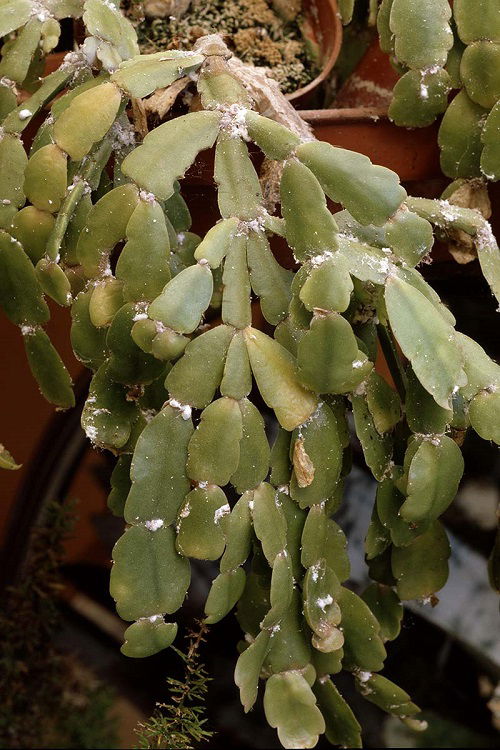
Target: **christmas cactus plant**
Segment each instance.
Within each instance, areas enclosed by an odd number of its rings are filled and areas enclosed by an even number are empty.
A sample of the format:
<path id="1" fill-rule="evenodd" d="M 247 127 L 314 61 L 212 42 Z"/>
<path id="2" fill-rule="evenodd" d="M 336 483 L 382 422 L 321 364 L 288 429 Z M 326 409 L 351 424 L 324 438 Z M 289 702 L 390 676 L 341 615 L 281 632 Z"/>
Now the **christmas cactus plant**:
<path id="1" fill-rule="evenodd" d="M 471 238 L 493 293 L 500 294 L 500 253 L 488 224 L 479 211 L 408 196 L 394 172 L 372 164 L 366 156 L 317 141 L 280 98 L 270 107 L 257 74 L 239 65 L 218 36 L 201 37 L 191 52 L 168 51 L 140 56 L 133 29 L 111 0 L 3 0 L 0 4 L 0 34 L 7 37 L 1 62 L 0 219 L 0 301 L 6 315 L 20 328 L 30 366 L 44 396 L 62 410 L 75 403 L 69 375 L 43 328 L 50 315 L 44 296 L 72 309 L 71 341 L 75 354 L 93 373 L 81 424 L 94 445 L 118 456 L 108 505 L 128 526 L 114 549 L 110 588 L 121 617 L 130 623 L 121 652 L 130 657 L 146 657 L 172 645 L 178 628 L 171 617 L 182 605 L 190 583 L 190 558 L 221 562 L 205 605 L 206 624 L 216 623 L 235 609 L 243 634 L 234 676 L 245 712 L 251 710 L 263 679 L 265 716 L 286 748 L 313 747 L 323 732 L 334 745 L 361 747 L 360 725 L 331 678 L 343 669 L 351 673 L 363 697 L 418 729 L 418 709 L 406 692 L 382 676 L 387 642 L 399 635 L 403 600 L 430 598 L 446 583 L 450 548 L 440 517 L 454 499 L 463 471 L 460 441 L 469 426 L 485 439 L 500 443 L 500 369 L 477 343 L 456 330 L 454 317 L 416 268 L 432 251 L 434 226 L 440 234 L 461 230 Z M 359 596 L 347 586 L 349 564 L 344 533 L 332 518 L 342 501 L 344 481 L 350 470 L 349 412 L 368 467 L 379 485 L 366 540 L 366 558 L 373 583 Z M 201 238 L 190 232 L 191 220 L 178 183 L 201 151 L 214 147 L 220 220 Z M 186 77 L 197 90 L 190 111 L 158 125 L 139 143 L 129 118 L 130 106 Z M 54 47 L 60 17 L 83 15 L 87 39 L 55 72 L 32 84 L 40 52 Z M 405 61 L 412 71 L 439 64 L 439 79 L 452 36 L 446 30 L 419 55 L 408 39 Z M 280 266 L 269 246 L 274 235 L 284 238 L 295 258 L 294 272 Z M 263 401 L 274 412 L 279 429 L 271 447 L 258 406 Z M 267 160 L 261 182 L 247 144 L 255 144 Z M 389 383 L 374 368 L 380 346 L 392 376 Z M 21 140 L 27 125 L 40 123 L 28 154 Z M 28 81 L 34 93 L 18 104 L 17 89 Z M 252 324 L 257 304 L 266 323 L 266 332 Z M 498 158 L 498 142 L 490 141 L 489 159 Z M 411 4 L 395 1 L 404 19 Z M 279 213 L 268 196 L 279 191 Z M 326 198 L 343 207 L 333 214 Z M 262 115 L 255 107 L 273 112 L 273 119 Z"/>

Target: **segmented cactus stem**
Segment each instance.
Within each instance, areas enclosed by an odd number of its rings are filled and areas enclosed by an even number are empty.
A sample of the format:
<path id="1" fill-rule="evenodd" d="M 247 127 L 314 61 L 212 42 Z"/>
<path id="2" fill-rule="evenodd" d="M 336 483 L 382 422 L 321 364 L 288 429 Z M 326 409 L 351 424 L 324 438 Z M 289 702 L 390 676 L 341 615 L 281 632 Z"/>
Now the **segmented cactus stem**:
<path id="1" fill-rule="evenodd" d="M 455 330 L 455 318 L 415 268 L 431 251 L 435 234 L 461 230 L 473 238 L 485 277 L 498 295 L 500 285 L 498 247 L 484 218 L 477 211 L 438 201 L 409 198 L 394 172 L 357 153 L 315 141 L 307 129 L 290 128 L 257 112 L 224 43 L 216 36 L 203 38 L 192 52 L 171 51 L 140 56 L 133 29 L 110 1 L 58 2 L 39 25 L 32 0 L 15 0 L 0 8 L 0 34 L 20 29 L 14 43 L 20 60 L 29 60 L 38 34 L 50 50 L 62 14 L 82 14 L 88 35 L 83 45 L 18 108 L 7 83 L 0 92 L 5 125 L 0 142 L 0 179 L 0 303 L 24 337 L 28 361 L 43 394 L 62 409 L 74 402 L 68 373 L 42 327 L 50 317 L 44 294 L 72 310 L 71 342 L 76 356 L 94 373 L 81 422 L 92 443 L 119 457 L 111 479 L 110 509 L 125 518 L 127 529 L 114 548 L 111 590 L 119 615 L 129 622 L 121 652 L 135 658 L 152 655 L 174 643 L 178 625 L 164 619 L 181 608 L 190 583 L 190 558 L 221 561 L 205 605 L 206 625 L 217 622 L 234 610 L 244 634 L 234 676 L 245 712 L 256 702 L 260 678 L 265 681 L 264 708 L 284 747 L 313 747 L 323 732 L 334 745 L 361 747 L 360 725 L 330 677 L 344 669 L 353 675 L 361 696 L 416 727 L 419 710 L 404 691 L 382 676 L 387 642 L 399 635 L 403 600 L 432 598 L 447 579 L 449 544 L 440 516 L 454 499 L 464 468 L 457 442 L 470 425 L 482 438 L 499 443 L 500 369 L 475 342 Z M 428 88 L 427 119 L 448 84 L 444 68 L 452 42 L 448 2 L 382 2 L 378 24 L 408 69 L 394 103 L 416 84 Z M 351 468 L 351 442 L 347 416 L 351 410 L 365 462 L 379 485 L 364 549 L 372 583 L 360 597 L 347 584 L 350 573 L 346 536 L 332 517 L 342 503 L 344 482 Z M 125 113 L 128 104 L 189 75 L 199 95 L 200 107 L 156 126 L 138 145 Z M 201 151 L 213 148 L 220 220 L 202 237 L 190 232 L 191 218 L 178 183 Z M 251 143 L 277 165 L 280 214 L 272 213 L 247 144 Z M 18 135 L 48 101 L 53 103 L 28 156 Z M 272 253 L 273 234 L 284 238 L 296 261 L 294 272 L 283 268 Z M 458 0 L 453 8 L 462 39 L 472 45 L 478 31 Z M 13 56 L 6 50 L 0 64 L 19 85 L 25 82 L 27 65 L 14 77 Z M 273 446 L 258 405 L 260 398 L 275 415 Z M 393 381 L 379 375 L 379 345 L 385 355 Z M 257 305 L 271 334 L 258 329 Z M 15 468 L 12 458 L 3 450 L 1 466 Z M 342 204 L 342 210 L 332 214 L 326 199 Z M 342 3 L 346 19 L 354 4 Z M 239 500 L 229 503 L 231 485 Z"/>

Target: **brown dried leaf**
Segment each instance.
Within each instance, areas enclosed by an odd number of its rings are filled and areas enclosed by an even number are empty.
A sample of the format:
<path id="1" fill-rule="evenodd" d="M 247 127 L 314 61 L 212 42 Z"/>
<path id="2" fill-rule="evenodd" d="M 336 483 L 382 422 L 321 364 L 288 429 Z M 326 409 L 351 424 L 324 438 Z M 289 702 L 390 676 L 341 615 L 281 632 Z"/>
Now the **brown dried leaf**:
<path id="1" fill-rule="evenodd" d="M 169 86 L 165 88 L 159 89 L 147 99 L 144 102 L 144 107 L 146 112 L 156 114 L 163 119 L 175 102 L 180 93 L 187 87 L 190 82 L 190 78 L 186 76 L 177 80 Z"/>
<path id="2" fill-rule="evenodd" d="M 465 265 L 477 259 L 477 252 L 473 238 L 462 230 L 449 230 L 450 240 L 448 244 L 448 250 L 458 264 Z"/>
<path id="3" fill-rule="evenodd" d="M 306 487 L 313 483 L 315 472 L 315 468 L 311 460 L 304 447 L 304 442 L 302 438 L 298 438 L 295 442 L 293 452 L 293 464 L 295 473 L 299 487 Z"/>
<path id="4" fill-rule="evenodd" d="M 135 132 L 143 139 L 148 133 L 148 127 L 147 118 L 144 101 L 141 99 L 133 98 L 131 99 L 132 113 L 132 118 Z"/>
<path id="5" fill-rule="evenodd" d="M 472 179 L 463 182 L 448 198 L 449 203 L 464 208 L 477 209 L 487 221 L 491 216 L 492 210 L 487 187 L 482 180 Z M 448 234 L 450 241 L 448 247 L 449 251 L 457 263 L 462 264 L 466 264 L 474 261 L 477 257 L 477 253 L 474 238 L 462 230 L 458 230 L 449 229 Z"/>
<path id="6" fill-rule="evenodd" d="M 492 215 L 491 203 L 489 197 L 487 185 L 481 179 L 472 179 L 463 182 L 448 198 L 449 202 L 460 207 L 474 209 L 478 210 L 487 221 Z"/>

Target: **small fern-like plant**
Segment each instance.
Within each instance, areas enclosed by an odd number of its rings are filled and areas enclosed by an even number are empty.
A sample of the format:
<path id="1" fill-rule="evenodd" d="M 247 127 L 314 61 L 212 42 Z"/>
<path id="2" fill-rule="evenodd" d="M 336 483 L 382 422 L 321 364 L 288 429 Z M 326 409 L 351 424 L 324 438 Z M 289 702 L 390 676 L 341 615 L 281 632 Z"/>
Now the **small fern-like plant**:
<path id="1" fill-rule="evenodd" d="M 221 561 L 205 605 L 205 625 L 218 622 L 235 608 L 244 634 L 235 674 L 245 712 L 253 708 L 262 678 L 266 717 L 286 748 L 313 747 L 323 732 L 334 745 L 361 747 L 361 727 L 331 676 L 346 669 L 364 698 L 417 728 L 419 709 L 405 692 L 382 675 L 387 643 L 399 635 L 403 600 L 432 598 L 447 580 L 450 547 L 440 518 L 455 496 L 464 468 L 459 442 L 467 428 L 500 444 L 500 369 L 476 342 L 455 330 L 455 318 L 415 268 L 430 254 L 435 232 L 442 236 L 461 230 L 474 242 L 482 269 L 495 295 L 500 293 L 500 252 L 487 222 L 478 211 L 439 201 L 408 197 L 396 174 L 359 154 L 318 142 L 256 70 L 244 69 L 217 36 L 202 37 L 192 50 L 139 55 L 134 31 L 111 0 L 5 0 L 0 5 L 0 35 L 9 35 L 1 65 L 4 115 L 0 151 L 0 304 L 23 336 L 29 364 L 43 394 L 60 409 L 74 405 L 70 377 L 43 328 L 50 315 L 44 295 L 71 309 L 73 352 L 94 373 L 81 422 L 92 443 L 117 455 L 109 504 L 129 525 L 114 549 L 110 588 L 120 615 L 130 622 L 121 651 L 133 659 L 151 655 L 173 644 L 178 625 L 164 618 L 181 608 L 190 582 L 190 558 Z M 347 586 L 349 564 L 344 533 L 331 517 L 340 506 L 352 456 L 347 418 L 351 411 L 366 463 L 379 485 L 366 540 L 366 558 L 373 582 L 360 597 Z M 178 183 L 201 151 L 214 147 L 220 219 L 202 238 L 190 232 L 191 220 Z M 25 81 L 48 32 L 64 14 L 82 15 L 88 38 L 22 102 L 18 104 L 15 89 Z M 173 97 L 181 79 L 195 88 L 192 110 L 158 125 L 138 145 L 128 114 L 161 88 Z M 295 258 L 295 271 L 283 269 L 270 250 L 272 235 L 284 238 Z M 277 437 L 270 448 L 258 407 L 258 395 L 277 416 Z M 246 143 L 254 143 L 266 158 L 265 196 Z M 28 155 L 22 139 L 26 126 L 42 118 Z M 375 369 L 380 344 L 393 378 L 389 383 Z M 272 336 L 251 323 L 258 306 Z M 240 497 L 231 508 L 224 488 L 231 485 Z M 278 191 L 280 214 L 268 198 Z M 326 197 L 343 207 L 333 214 Z M 146 728 L 154 734 L 162 718 Z"/>
<path id="2" fill-rule="evenodd" d="M 183 661 L 185 670 L 184 679 L 178 680 L 171 677 L 167 678 L 170 699 L 170 703 L 158 703 L 156 710 L 152 717 L 138 726 L 139 748 L 166 748 L 190 750 L 213 736 L 213 732 L 206 728 L 205 707 L 204 703 L 210 678 L 200 660 L 199 650 L 209 626 L 202 622 L 196 624 L 196 628 L 188 632 L 188 647 L 186 653 L 174 648 L 174 650 Z"/>

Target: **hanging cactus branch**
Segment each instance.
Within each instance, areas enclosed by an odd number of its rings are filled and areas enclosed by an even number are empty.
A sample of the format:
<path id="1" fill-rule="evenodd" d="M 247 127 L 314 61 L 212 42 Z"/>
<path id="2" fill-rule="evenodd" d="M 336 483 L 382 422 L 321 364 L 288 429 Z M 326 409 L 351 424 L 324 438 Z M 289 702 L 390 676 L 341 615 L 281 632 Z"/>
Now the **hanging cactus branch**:
<path id="1" fill-rule="evenodd" d="M 427 0 L 417 3 L 407 0 L 381 0 L 376 15 L 380 45 L 401 77 L 394 87 L 388 115 L 398 125 L 411 128 L 428 126 L 443 114 L 438 139 L 441 152 L 441 170 L 453 181 L 443 194 L 443 199 L 465 208 L 479 208 L 485 217 L 489 218 L 488 185 L 500 180 L 500 159 L 498 132 L 500 121 L 500 17 L 497 0 Z M 498 253 L 488 232 L 478 232 L 478 242 L 473 243 L 459 230 L 448 233 L 449 250 L 459 263 L 466 263 L 479 258 L 483 272 L 494 292 L 498 297 L 498 279 L 492 266 L 498 263 L 490 258 Z M 347 24 L 351 21 L 354 1 L 340 3 L 343 22 Z"/>
<path id="2" fill-rule="evenodd" d="M 81 422 L 92 443 L 118 456 L 108 505 L 128 526 L 114 550 L 111 589 L 119 615 L 129 622 L 121 652 L 135 658 L 152 655 L 174 643 L 178 625 L 164 618 L 181 608 L 192 577 L 189 558 L 221 561 L 205 605 L 206 625 L 219 621 L 235 608 L 244 635 L 234 675 L 245 711 L 252 709 L 263 679 L 265 713 L 284 747 L 313 747 L 323 732 L 334 745 L 361 747 L 360 726 L 330 677 L 344 669 L 352 674 L 361 696 L 419 729 L 418 709 L 405 692 L 382 676 L 387 642 L 399 635 L 403 600 L 432 598 L 447 580 L 450 547 L 440 517 L 454 499 L 464 465 L 454 434 L 472 427 L 482 438 L 500 443 L 500 369 L 475 342 L 455 330 L 455 318 L 415 268 L 431 251 L 434 235 L 460 230 L 473 237 L 485 277 L 496 294 L 500 291 L 500 257 L 489 226 L 480 212 L 437 201 L 409 198 L 394 172 L 372 164 L 366 156 L 315 141 L 271 87 L 261 101 L 274 101 L 273 120 L 251 109 L 256 87 L 217 36 L 202 38 L 193 51 L 139 55 L 133 30 L 112 2 L 98 0 L 18 1 L 0 7 L 0 33 L 18 32 L 5 48 L 2 65 L 29 58 L 45 25 L 55 37 L 57 18 L 82 14 L 88 37 L 19 107 L 8 85 L 2 95 L 5 116 L 0 144 L 1 176 L 0 301 L 7 316 L 22 329 L 30 366 L 43 394 L 61 409 L 74 404 L 68 373 L 42 327 L 50 318 L 44 295 L 72 308 L 71 340 L 76 356 L 94 373 Z M 366 540 L 366 558 L 373 582 L 360 597 L 345 585 L 350 573 L 346 535 L 331 517 L 340 506 L 351 457 L 347 416 L 351 409 L 366 463 L 379 485 Z M 389 26 L 396 54 L 417 75 L 441 76 L 452 41 L 448 3 L 420 3 L 439 18 L 424 40 L 406 36 L 408 13 L 418 28 L 422 20 L 408 0 L 393 0 Z M 186 78 L 198 89 L 200 108 L 158 125 L 138 145 L 126 114 L 129 103 Z M 190 232 L 191 219 L 178 185 L 201 151 L 213 148 L 220 220 L 201 238 Z M 282 214 L 270 213 L 247 144 L 253 143 L 274 163 Z M 297 263 L 294 273 L 281 267 L 269 247 L 273 233 L 285 237 Z M 275 414 L 279 431 L 271 448 L 254 396 L 256 392 Z M 49 102 L 50 108 L 27 156 L 19 136 Z M 376 372 L 378 341 L 384 351 L 397 391 Z M 252 313 L 257 301 L 274 336 L 257 329 Z M 240 497 L 231 507 L 226 492 L 230 484 Z M 331 213 L 327 197 L 343 207 Z M 14 468 L 6 451 L 1 463 Z M 383 2 L 378 23 L 388 15 Z"/>

